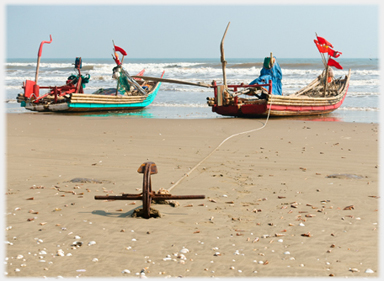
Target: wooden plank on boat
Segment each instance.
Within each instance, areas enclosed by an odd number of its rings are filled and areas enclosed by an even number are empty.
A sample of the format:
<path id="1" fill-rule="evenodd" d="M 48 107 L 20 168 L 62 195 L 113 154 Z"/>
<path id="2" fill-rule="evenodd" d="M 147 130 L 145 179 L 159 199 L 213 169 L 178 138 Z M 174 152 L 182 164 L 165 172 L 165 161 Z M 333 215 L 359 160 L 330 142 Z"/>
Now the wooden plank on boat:
<path id="1" fill-rule="evenodd" d="M 119 98 L 117 97 L 113 99 L 100 97 L 94 97 L 96 98 L 88 97 L 73 97 L 72 96 L 71 101 L 78 100 L 92 100 L 110 102 L 116 102 L 114 101 L 121 102 L 140 101 L 145 99 L 148 97 L 138 96 L 133 96 L 130 98 Z"/>
<path id="2" fill-rule="evenodd" d="M 129 104 L 140 103 L 144 101 L 145 100 L 135 101 L 109 101 L 91 100 L 71 100 L 71 103 L 87 103 L 104 104 Z"/>
<path id="3" fill-rule="evenodd" d="M 130 100 L 136 98 L 144 98 L 148 96 L 149 95 L 143 96 L 144 95 L 132 96 L 124 96 L 120 95 L 116 96 L 105 95 L 89 94 L 80 94 L 76 93 L 72 94 L 72 99 L 77 98 L 86 98 L 99 99 L 118 100 Z"/>

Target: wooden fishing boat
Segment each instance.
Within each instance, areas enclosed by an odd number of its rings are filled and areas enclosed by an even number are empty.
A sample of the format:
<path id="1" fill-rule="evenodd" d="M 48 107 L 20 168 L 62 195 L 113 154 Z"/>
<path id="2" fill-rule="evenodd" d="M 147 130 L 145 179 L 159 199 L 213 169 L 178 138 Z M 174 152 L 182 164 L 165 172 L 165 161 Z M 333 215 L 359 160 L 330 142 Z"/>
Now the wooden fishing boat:
<path id="1" fill-rule="evenodd" d="M 325 93 L 324 90 L 324 75 L 320 75 L 308 85 L 302 89 L 290 95 L 274 95 L 270 93 L 272 85 L 267 84 L 257 85 L 227 85 L 227 88 L 214 84 L 214 98 L 208 97 L 208 105 L 212 107 L 212 111 L 224 116 L 249 117 L 257 117 L 269 115 L 272 116 L 301 116 L 327 114 L 339 108 L 345 99 L 348 90 L 350 77 L 350 70 L 347 75 L 343 78 L 334 79 L 330 84 L 329 82 Z"/>
<path id="2" fill-rule="evenodd" d="M 225 70 L 226 62 L 224 56 L 223 42 L 229 26 L 229 23 L 221 42 L 221 58 L 223 73 L 223 79 L 224 85 L 218 85 L 213 81 L 214 97 L 207 97 L 207 104 L 212 107 L 212 111 L 224 116 L 247 117 L 276 116 L 303 116 L 327 114 L 335 110 L 341 106 L 346 96 L 348 90 L 351 72 L 351 69 L 345 77 L 333 78 L 329 69 L 330 65 L 343 69 L 338 63 L 328 57 L 328 62 L 322 54 L 325 69 L 321 74 L 308 85 L 295 93 L 288 95 L 278 95 L 272 94 L 273 85 L 272 80 L 265 84 L 260 84 L 246 85 L 242 84 L 238 85 L 227 85 Z M 321 53 L 327 52 L 339 56 L 341 52 L 336 52 L 327 47 Z M 272 52 L 269 61 L 273 63 Z M 326 42 L 333 47 L 327 40 Z"/>
<path id="3" fill-rule="evenodd" d="M 129 74 L 122 65 L 123 60 L 126 53 L 122 48 L 114 45 L 115 53 L 115 57 L 112 55 L 117 65 L 113 70 L 113 77 L 117 79 L 117 84 L 116 88 L 100 89 L 92 93 L 84 93 L 85 84 L 89 82 L 90 75 L 82 76 L 81 71 L 82 63 L 81 58 L 76 58 L 75 65 L 78 74 L 69 76 L 65 84 L 61 86 L 41 86 L 37 84 L 40 58 L 43 44 L 52 42 L 52 37 L 50 41 L 43 41 L 40 46 L 37 65 L 35 81 L 28 80 L 24 82 L 23 86 L 24 92 L 18 95 L 17 100 L 27 110 L 43 112 L 78 112 L 101 111 L 128 111 L 141 109 L 151 104 L 158 92 L 162 81 L 147 79 L 143 79 L 144 70 L 133 78 Z M 40 89 L 48 89 L 48 92 L 40 96 Z M 118 57 L 117 51 L 123 55 L 121 62 Z M 163 71 L 161 78 L 165 75 Z"/>

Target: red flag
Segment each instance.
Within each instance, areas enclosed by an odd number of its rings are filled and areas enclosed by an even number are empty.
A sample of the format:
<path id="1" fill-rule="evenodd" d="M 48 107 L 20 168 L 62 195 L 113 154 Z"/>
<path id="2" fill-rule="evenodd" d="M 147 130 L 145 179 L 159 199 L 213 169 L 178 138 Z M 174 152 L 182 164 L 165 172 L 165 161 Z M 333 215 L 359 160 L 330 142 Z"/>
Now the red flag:
<path id="1" fill-rule="evenodd" d="M 328 48 L 328 51 L 327 51 L 330 56 L 337 58 L 343 53 L 336 51 L 332 50 L 334 49 Z"/>
<path id="2" fill-rule="evenodd" d="M 126 56 L 127 54 L 124 49 L 120 48 L 122 47 L 114 46 L 115 52 L 118 51 L 123 55 Z"/>
<path id="3" fill-rule="evenodd" d="M 320 53 L 326 53 L 328 52 L 327 48 L 328 50 L 328 47 L 324 45 L 320 45 L 318 41 L 316 40 L 314 40 L 315 43 Z"/>
<path id="4" fill-rule="evenodd" d="M 321 37 L 317 36 L 318 41 L 321 45 L 322 44 L 329 46 L 333 48 L 333 45 L 325 39 Z"/>
<path id="5" fill-rule="evenodd" d="M 331 58 L 329 58 L 328 61 L 327 65 L 329 66 L 333 66 L 337 68 L 338 69 L 343 69 L 343 67 L 337 62 Z"/>

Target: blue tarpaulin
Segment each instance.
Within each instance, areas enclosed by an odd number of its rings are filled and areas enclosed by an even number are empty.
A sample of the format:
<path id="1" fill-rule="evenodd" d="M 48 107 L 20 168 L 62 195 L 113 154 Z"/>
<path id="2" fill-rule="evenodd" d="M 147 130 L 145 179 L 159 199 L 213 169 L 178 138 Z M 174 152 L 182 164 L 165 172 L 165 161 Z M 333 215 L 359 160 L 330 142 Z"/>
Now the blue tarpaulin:
<path id="1" fill-rule="evenodd" d="M 251 82 L 250 85 L 259 84 L 268 84 L 271 79 L 272 81 L 272 94 L 277 95 L 282 95 L 282 86 L 281 82 L 282 78 L 282 72 L 280 67 L 276 60 L 275 56 L 275 61 L 272 67 L 273 68 L 266 68 L 264 65 L 260 72 L 260 76 Z"/>

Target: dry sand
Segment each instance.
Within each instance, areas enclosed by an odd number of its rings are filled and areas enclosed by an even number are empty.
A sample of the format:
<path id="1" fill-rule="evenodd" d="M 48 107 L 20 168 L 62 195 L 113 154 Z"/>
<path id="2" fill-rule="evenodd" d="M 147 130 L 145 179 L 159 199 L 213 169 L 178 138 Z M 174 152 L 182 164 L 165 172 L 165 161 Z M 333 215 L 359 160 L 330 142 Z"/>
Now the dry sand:
<path id="1" fill-rule="evenodd" d="M 163 217 L 146 219 L 130 217 L 134 210 L 141 207 L 141 201 L 112 201 L 94 200 L 95 195 L 130 193 L 141 193 L 143 176 L 136 171 L 143 162 L 152 161 L 157 164 L 158 174 L 152 176 L 152 189 L 169 188 L 217 147 L 224 139 L 233 134 L 262 127 L 264 120 L 224 119 L 179 120 L 135 119 L 120 117 L 105 118 L 47 114 L 7 114 L 7 185 L 4 196 L 6 204 L 5 216 L 6 238 L 4 270 L 8 276 L 63 277 L 177 277 L 329 277 L 379 277 L 378 214 L 378 124 L 294 121 L 281 119 L 269 120 L 265 128 L 229 139 L 187 177 L 170 191 L 175 195 L 205 194 L 206 200 L 178 200 L 181 206 L 151 204 Z M 90 178 L 102 183 L 74 183 L 69 181 L 75 178 Z M 333 174 L 349 174 L 350 178 L 328 178 Z M 82 242 L 82 246 L 72 246 L 75 241 Z"/>

